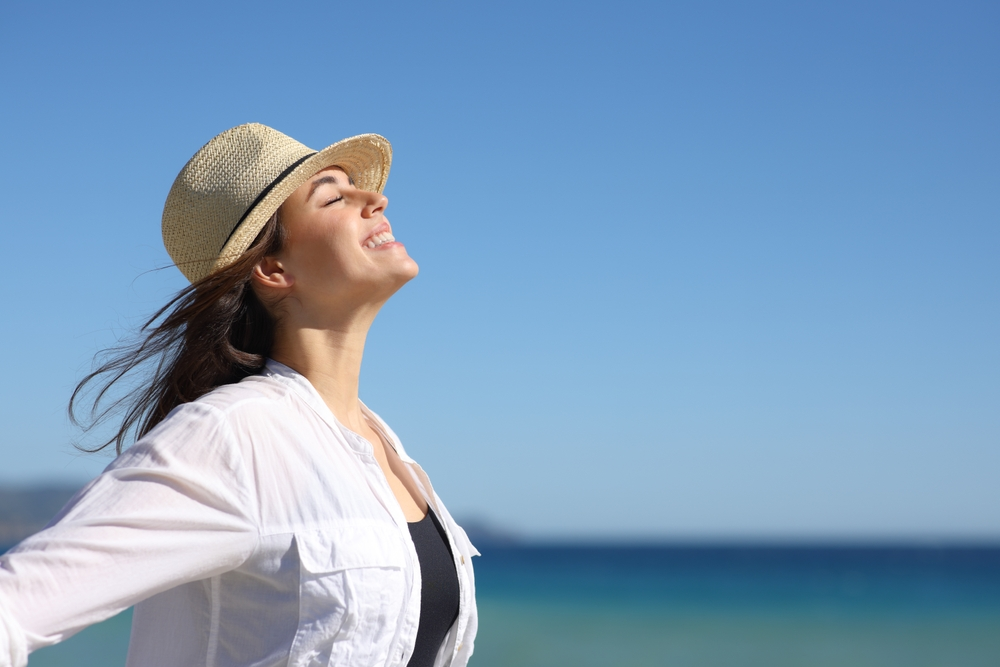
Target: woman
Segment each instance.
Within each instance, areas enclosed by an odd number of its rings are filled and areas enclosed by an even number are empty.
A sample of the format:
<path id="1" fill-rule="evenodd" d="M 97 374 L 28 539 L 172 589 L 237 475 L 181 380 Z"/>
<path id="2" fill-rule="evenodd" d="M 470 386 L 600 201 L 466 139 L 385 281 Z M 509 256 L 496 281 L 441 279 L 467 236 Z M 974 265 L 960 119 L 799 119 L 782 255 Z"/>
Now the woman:
<path id="1" fill-rule="evenodd" d="M 168 253 L 192 283 L 147 324 L 147 338 L 99 367 L 76 391 L 97 377 L 111 377 L 97 395 L 147 361 L 157 365 L 147 389 L 126 396 L 124 422 L 114 439 L 121 455 L 67 505 L 47 529 L 28 539 L 0 559 L 0 665 L 24 666 L 29 651 L 57 641 L 135 604 L 128 664 L 146 666 L 385 665 L 464 665 L 471 654 L 477 625 L 471 557 L 477 553 L 390 428 L 358 399 L 358 380 L 366 334 L 381 305 L 419 270 L 385 219 L 386 198 L 381 194 L 392 158 L 388 141 L 376 135 L 355 136 L 316 152 L 268 127 L 249 123 L 222 133 L 199 150 L 178 176 L 164 206 L 163 234 Z M 132 428 L 141 438 L 121 454 Z"/>

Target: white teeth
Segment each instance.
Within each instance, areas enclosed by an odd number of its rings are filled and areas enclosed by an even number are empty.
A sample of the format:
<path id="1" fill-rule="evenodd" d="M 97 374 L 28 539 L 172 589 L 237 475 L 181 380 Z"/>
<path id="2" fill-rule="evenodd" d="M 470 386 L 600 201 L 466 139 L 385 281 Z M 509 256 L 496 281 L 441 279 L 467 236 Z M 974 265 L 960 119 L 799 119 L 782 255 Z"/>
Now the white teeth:
<path id="1" fill-rule="evenodd" d="M 391 233 L 386 232 L 373 235 L 365 244 L 369 249 L 373 249 L 385 243 L 395 241 L 394 237 Z"/>

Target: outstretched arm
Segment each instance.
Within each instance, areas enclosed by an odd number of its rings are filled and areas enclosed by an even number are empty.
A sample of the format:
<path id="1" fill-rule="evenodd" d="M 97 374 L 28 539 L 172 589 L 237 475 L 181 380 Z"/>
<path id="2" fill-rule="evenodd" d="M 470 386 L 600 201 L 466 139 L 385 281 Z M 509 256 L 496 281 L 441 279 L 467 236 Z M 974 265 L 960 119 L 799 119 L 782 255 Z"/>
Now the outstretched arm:
<path id="1" fill-rule="evenodd" d="M 101 475 L 74 497 L 46 529 L 31 537 L 0 558 L 0 667 L 24 667 L 29 651 L 58 642 L 161 591 L 236 568 L 251 555 L 257 543 L 256 501 L 243 458 L 223 414 L 213 407 L 195 403 L 183 405 L 151 433 L 117 459 Z"/>

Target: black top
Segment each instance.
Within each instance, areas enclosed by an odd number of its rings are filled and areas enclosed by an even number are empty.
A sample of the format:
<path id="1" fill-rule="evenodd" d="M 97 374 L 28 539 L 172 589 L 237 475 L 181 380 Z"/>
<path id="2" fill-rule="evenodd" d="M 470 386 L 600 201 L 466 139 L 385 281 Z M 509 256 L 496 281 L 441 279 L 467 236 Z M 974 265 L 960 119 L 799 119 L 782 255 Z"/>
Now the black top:
<path id="1" fill-rule="evenodd" d="M 414 651 L 406 667 L 431 667 L 446 635 L 458 616 L 460 595 L 458 579 L 451 550 L 445 532 L 432 510 L 428 507 L 428 513 L 422 520 L 407 524 L 418 556 L 422 583 L 419 622 Z"/>

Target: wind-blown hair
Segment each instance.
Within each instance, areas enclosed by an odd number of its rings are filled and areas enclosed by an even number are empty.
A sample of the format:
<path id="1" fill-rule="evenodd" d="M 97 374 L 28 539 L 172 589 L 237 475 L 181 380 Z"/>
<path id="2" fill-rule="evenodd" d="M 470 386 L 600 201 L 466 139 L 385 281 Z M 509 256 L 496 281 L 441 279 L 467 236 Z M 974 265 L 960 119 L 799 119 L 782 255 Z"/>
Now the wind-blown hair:
<path id="1" fill-rule="evenodd" d="M 150 431 L 178 405 L 194 400 L 219 386 L 236 382 L 261 370 L 273 347 L 275 320 L 251 287 L 253 268 L 266 256 L 278 253 L 283 247 L 286 235 L 276 212 L 268 221 L 249 248 L 232 264 L 184 288 L 143 324 L 130 340 L 101 352 L 95 359 L 96 368 L 81 380 L 71 396 L 68 409 L 71 422 L 89 432 L 120 414 L 122 420 L 115 435 L 94 447 L 77 446 L 84 451 L 95 452 L 114 444 L 116 452 L 120 454 L 132 436 L 137 440 Z M 111 388 L 120 389 L 146 375 L 136 391 L 126 391 L 120 397 L 112 398 Z M 85 419 L 78 418 L 81 402 L 89 405 Z"/>

